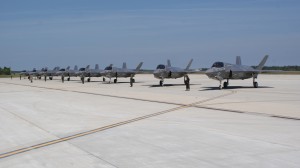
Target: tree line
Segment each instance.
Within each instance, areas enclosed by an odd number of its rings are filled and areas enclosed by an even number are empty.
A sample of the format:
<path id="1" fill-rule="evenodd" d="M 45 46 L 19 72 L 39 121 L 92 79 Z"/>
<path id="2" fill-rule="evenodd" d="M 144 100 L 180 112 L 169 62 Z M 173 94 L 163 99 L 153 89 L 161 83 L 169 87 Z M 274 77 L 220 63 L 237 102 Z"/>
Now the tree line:
<path id="1" fill-rule="evenodd" d="M 262 69 L 265 70 L 275 70 L 290 71 L 300 71 L 300 66 L 295 66 L 297 65 L 293 66 L 266 66 Z"/>
<path id="2" fill-rule="evenodd" d="M 5 68 L 0 67 L 0 75 L 10 75 L 11 73 L 11 69 L 7 67 L 3 67 Z"/>

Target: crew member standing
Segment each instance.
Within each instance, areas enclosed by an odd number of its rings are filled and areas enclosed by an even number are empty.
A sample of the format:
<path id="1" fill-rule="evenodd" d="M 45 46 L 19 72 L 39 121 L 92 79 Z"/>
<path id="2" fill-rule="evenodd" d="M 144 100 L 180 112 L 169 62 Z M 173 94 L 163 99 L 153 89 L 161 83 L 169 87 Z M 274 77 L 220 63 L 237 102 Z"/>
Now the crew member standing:
<path id="1" fill-rule="evenodd" d="M 186 76 L 185 74 L 184 78 L 184 82 L 186 86 L 186 91 L 190 91 L 190 80 L 187 74 Z"/>
<path id="2" fill-rule="evenodd" d="M 32 84 L 33 80 L 33 76 L 31 75 L 29 77 Z"/>
<path id="3" fill-rule="evenodd" d="M 133 80 L 133 75 L 131 75 L 130 80 L 130 87 L 133 87 L 133 82 L 134 78 Z"/>

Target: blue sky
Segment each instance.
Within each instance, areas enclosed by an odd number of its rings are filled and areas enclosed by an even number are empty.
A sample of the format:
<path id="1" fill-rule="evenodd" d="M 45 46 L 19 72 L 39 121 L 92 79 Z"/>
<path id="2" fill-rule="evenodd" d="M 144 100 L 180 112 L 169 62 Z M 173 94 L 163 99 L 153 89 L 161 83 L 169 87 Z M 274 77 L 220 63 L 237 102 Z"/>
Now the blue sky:
<path id="1" fill-rule="evenodd" d="M 62 67 L 78 65 L 82 66 L 98 64 L 102 68 L 111 63 L 117 66 L 121 66 L 123 61 L 127 62 L 128 66 L 133 68 L 141 61 L 145 62 L 143 68 L 154 69 L 158 63 L 165 63 L 167 59 L 171 59 L 173 66 L 185 67 L 190 58 L 194 58 L 192 68 L 209 67 L 215 61 L 235 62 L 235 56 L 240 55 L 244 64 L 249 65 L 256 65 L 265 54 L 271 55 L 266 65 L 300 65 L 300 0 L 211 0 L 132 0 L 59 0 L 55 1 L 37 0 L 0 0 L 0 67 L 9 66 L 16 70 L 39 68 L 46 66 L 51 68 L 57 65 Z"/>

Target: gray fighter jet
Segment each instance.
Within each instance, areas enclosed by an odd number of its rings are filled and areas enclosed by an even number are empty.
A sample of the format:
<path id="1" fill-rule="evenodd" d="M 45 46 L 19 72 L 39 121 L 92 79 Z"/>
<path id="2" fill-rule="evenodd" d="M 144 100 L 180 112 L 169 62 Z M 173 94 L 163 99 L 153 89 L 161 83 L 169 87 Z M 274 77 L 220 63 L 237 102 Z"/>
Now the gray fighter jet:
<path id="1" fill-rule="evenodd" d="M 226 80 L 223 84 L 223 88 L 227 88 L 229 84 L 229 80 L 233 80 L 240 79 L 244 80 L 245 79 L 253 78 L 253 84 L 254 88 L 258 88 L 258 83 L 254 80 L 257 78 L 258 74 L 262 72 L 262 69 L 268 58 L 267 54 L 262 60 L 259 65 L 255 68 L 248 66 L 242 65 L 241 60 L 241 59 L 238 55 L 236 59 L 236 64 L 233 64 L 221 62 L 215 62 L 210 69 L 208 69 L 205 73 L 209 78 L 217 80 L 220 82 L 219 88 L 222 89 L 222 80 Z"/>
<path id="2" fill-rule="evenodd" d="M 117 83 L 117 79 L 121 77 L 121 78 L 134 77 L 135 75 L 136 74 L 140 72 L 141 67 L 143 64 L 143 62 L 140 62 L 136 68 L 137 69 L 127 69 L 127 66 L 125 62 L 124 63 L 122 68 L 113 67 L 111 63 L 111 65 L 106 67 L 102 72 L 101 70 L 101 75 L 110 79 L 109 83 L 110 81 L 111 83 L 111 78 L 115 78 L 114 81 L 114 83 Z M 133 81 L 134 82 L 135 82 L 134 78 Z"/>
<path id="3" fill-rule="evenodd" d="M 90 82 L 91 81 L 91 77 L 100 77 L 102 76 L 100 72 L 103 70 L 99 69 L 99 65 L 97 63 L 95 66 L 95 69 L 90 69 L 90 68 L 89 64 L 86 68 L 80 68 L 79 72 L 77 72 L 77 76 L 80 76 L 82 82 L 84 85 L 84 78 L 87 77 L 88 77 L 87 82 Z M 104 81 L 106 80 L 104 79 L 103 79 Z"/>
<path id="4" fill-rule="evenodd" d="M 189 69 L 192 63 L 193 59 L 192 58 L 185 69 L 184 69 L 176 67 L 172 67 L 171 64 L 170 60 L 167 60 L 167 65 L 159 64 L 156 69 L 153 73 L 154 77 L 158 79 L 160 79 L 159 85 L 162 86 L 163 86 L 164 79 L 175 79 L 180 78 L 190 73 L 194 73 L 196 71 Z"/>
<path id="5" fill-rule="evenodd" d="M 78 71 L 78 67 L 79 66 L 75 65 L 73 70 L 69 69 L 68 70 L 69 66 L 67 69 L 60 69 L 57 73 L 56 72 L 57 76 L 61 76 L 62 81 L 64 81 L 64 78 L 67 77 L 68 77 L 67 80 L 70 81 L 70 77 L 74 77 L 78 74 L 76 74 Z"/>
<path id="6" fill-rule="evenodd" d="M 53 78 L 53 76 L 57 76 L 57 74 L 56 74 L 59 70 L 60 69 L 58 66 L 56 67 L 52 70 L 48 70 L 48 68 L 46 68 L 38 75 L 43 76 L 44 76 L 45 80 L 45 82 L 48 76 L 51 81 Z"/>

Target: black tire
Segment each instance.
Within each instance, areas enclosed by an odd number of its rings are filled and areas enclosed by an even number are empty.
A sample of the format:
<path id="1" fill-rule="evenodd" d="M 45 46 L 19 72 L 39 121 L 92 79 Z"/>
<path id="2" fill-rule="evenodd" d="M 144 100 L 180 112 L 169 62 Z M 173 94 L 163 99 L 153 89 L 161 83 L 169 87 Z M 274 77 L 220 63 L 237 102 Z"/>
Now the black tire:
<path id="1" fill-rule="evenodd" d="M 114 83 L 117 83 L 117 79 L 114 79 Z"/>
<path id="2" fill-rule="evenodd" d="M 135 79 L 132 79 L 132 82 L 135 83 Z"/>
<path id="3" fill-rule="evenodd" d="M 87 82 L 90 82 L 90 78 L 89 79 L 88 77 Z"/>
<path id="4" fill-rule="evenodd" d="M 159 84 L 161 86 L 163 86 L 163 81 L 160 81 Z"/>
<path id="5" fill-rule="evenodd" d="M 224 88 L 227 88 L 228 86 L 228 82 L 224 82 L 223 85 Z"/>
<path id="6" fill-rule="evenodd" d="M 67 78 L 68 81 L 70 81 L 70 78 Z"/>
<path id="7" fill-rule="evenodd" d="M 258 83 L 257 82 L 253 82 L 253 84 L 254 88 L 258 88 Z"/>
<path id="8" fill-rule="evenodd" d="M 105 80 L 107 79 L 103 78 L 103 82 L 107 81 Z"/>

